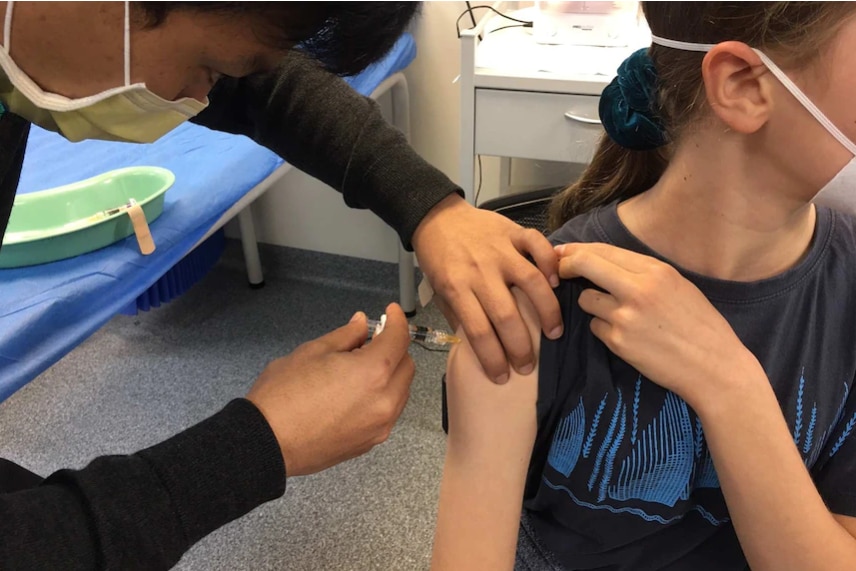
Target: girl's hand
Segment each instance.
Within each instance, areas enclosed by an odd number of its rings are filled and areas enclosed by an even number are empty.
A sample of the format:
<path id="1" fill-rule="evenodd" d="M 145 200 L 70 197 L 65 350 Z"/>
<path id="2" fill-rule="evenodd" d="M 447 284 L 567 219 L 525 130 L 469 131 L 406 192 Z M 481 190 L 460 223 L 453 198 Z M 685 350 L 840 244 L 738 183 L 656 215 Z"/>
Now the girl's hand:
<path id="1" fill-rule="evenodd" d="M 732 387 L 743 379 L 756 378 L 743 372 L 757 372 L 759 363 L 740 341 L 728 323 L 699 290 L 669 265 L 653 258 L 605 244 L 593 243 L 575 243 L 558 246 L 556 250 L 560 257 L 559 276 L 566 279 L 581 277 L 587 279 L 607 292 L 590 289 L 583 291 L 579 299 L 580 308 L 592 315 L 591 330 L 612 351 L 652 381 L 676 393 L 694 407 L 716 391 Z"/>

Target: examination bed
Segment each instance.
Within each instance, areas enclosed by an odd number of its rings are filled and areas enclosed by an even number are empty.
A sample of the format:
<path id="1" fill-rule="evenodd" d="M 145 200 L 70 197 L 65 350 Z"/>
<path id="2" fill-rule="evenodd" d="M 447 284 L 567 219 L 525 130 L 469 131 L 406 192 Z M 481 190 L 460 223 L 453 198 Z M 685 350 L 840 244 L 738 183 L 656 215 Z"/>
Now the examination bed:
<path id="1" fill-rule="evenodd" d="M 292 168 L 279 157 L 245 137 L 221 133 L 187 123 L 152 145 L 138 145 L 93 141 L 71 144 L 56 134 L 32 127 L 18 192 L 25 193 L 63 185 L 121 167 L 147 165 L 164 167 L 175 173 L 175 183 L 165 195 L 164 213 L 150 226 L 157 248 L 151 256 L 140 256 L 134 236 L 100 250 L 69 259 L 37 266 L 0 270 L 0 402 L 57 361 L 118 313 L 144 309 L 174 297 L 178 282 L 187 281 L 208 268 L 214 260 L 205 260 L 205 247 L 213 241 L 223 241 L 221 227 L 233 217 L 238 216 L 250 284 L 260 284 L 263 280 L 252 220 L 251 203 Z M 408 135 L 409 94 L 402 71 L 416 57 L 414 38 L 405 34 L 385 59 L 347 81 L 360 93 L 377 97 L 390 92 L 394 124 Z M 401 303 L 408 311 L 416 308 L 412 255 L 400 249 Z M 220 250 L 209 248 L 216 258 Z"/>

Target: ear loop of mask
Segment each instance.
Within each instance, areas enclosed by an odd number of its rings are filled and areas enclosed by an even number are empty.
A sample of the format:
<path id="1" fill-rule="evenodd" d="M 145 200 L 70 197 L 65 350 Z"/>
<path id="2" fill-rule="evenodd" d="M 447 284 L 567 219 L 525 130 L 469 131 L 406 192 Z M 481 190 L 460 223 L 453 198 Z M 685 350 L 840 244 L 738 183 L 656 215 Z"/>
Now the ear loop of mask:
<path id="1" fill-rule="evenodd" d="M 130 17 L 129 0 L 124 0 L 124 86 L 130 86 Z M 11 43 L 11 28 L 14 0 L 8 0 L 4 21 L 3 42 L 3 50 L 9 55 Z"/>
<path id="2" fill-rule="evenodd" d="M 11 26 L 14 1 L 12 0 L 8 0 L 7 5 L 4 24 L 3 49 L 8 56 L 11 44 L 10 38 L 11 36 Z"/>
<path id="3" fill-rule="evenodd" d="M 758 49 L 752 48 L 769 70 L 784 86 L 831 135 L 856 158 L 856 147 L 816 106 L 802 91 L 771 59 Z M 717 44 L 706 44 L 678 41 L 652 35 L 652 43 L 666 47 L 680 50 L 700 52 L 709 52 Z"/>
<path id="4" fill-rule="evenodd" d="M 124 85 L 129 87 L 130 83 L 130 25 L 129 4 L 129 0 L 125 0 L 124 5 Z"/>

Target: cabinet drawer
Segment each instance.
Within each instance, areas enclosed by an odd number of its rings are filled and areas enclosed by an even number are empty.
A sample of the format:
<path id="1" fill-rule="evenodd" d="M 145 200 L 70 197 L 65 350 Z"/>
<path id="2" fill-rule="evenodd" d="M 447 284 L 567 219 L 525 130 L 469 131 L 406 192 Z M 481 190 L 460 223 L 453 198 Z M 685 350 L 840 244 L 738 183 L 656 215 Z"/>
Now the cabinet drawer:
<path id="1" fill-rule="evenodd" d="M 598 107 L 599 97 L 593 96 L 485 89 L 476 89 L 475 145 L 477 154 L 580 163 L 589 163 L 603 130 L 598 118 Z"/>

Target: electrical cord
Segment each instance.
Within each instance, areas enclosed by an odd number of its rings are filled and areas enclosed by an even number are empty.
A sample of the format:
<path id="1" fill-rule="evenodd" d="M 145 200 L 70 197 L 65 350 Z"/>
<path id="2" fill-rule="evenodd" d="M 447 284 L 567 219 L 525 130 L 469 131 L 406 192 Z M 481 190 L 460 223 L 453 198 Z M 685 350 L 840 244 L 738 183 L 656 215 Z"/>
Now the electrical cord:
<path id="1" fill-rule="evenodd" d="M 473 9 L 469 1 L 466 1 L 465 4 L 470 15 L 470 17 L 473 27 L 477 27 L 477 23 L 476 20 L 472 11 Z M 479 42 L 483 39 L 481 35 L 478 36 Z M 458 31 L 458 36 L 460 39 L 460 31 Z"/>
<path id="2" fill-rule="evenodd" d="M 492 30 L 488 33 L 494 33 L 503 30 L 511 28 L 532 28 L 534 24 L 530 23 L 524 24 L 515 24 L 504 26 Z"/>
<path id="3" fill-rule="evenodd" d="M 475 16 L 474 18 L 473 10 L 480 9 L 487 9 L 499 16 L 507 20 L 515 22 L 521 25 L 521 27 L 533 27 L 533 22 L 512 17 L 505 14 L 488 5 L 483 5 L 471 6 L 469 2 L 465 2 L 467 6 L 466 10 L 460 14 L 456 21 L 456 25 L 457 37 L 460 38 L 461 34 L 460 21 L 465 15 L 469 14 L 474 27 L 476 26 Z"/>
<path id="4" fill-rule="evenodd" d="M 478 200 L 482 186 L 483 176 L 482 166 L 481 155 L 477 155 L 478 171 L 478 183 L 476 191 L 474 197 L 473 205 L 477 207 L 478 205 Z"/>

